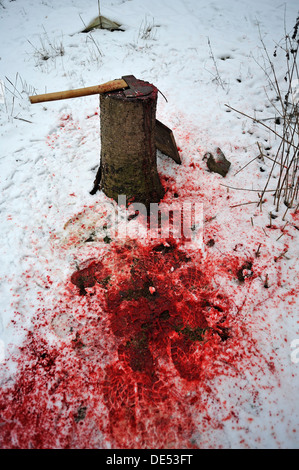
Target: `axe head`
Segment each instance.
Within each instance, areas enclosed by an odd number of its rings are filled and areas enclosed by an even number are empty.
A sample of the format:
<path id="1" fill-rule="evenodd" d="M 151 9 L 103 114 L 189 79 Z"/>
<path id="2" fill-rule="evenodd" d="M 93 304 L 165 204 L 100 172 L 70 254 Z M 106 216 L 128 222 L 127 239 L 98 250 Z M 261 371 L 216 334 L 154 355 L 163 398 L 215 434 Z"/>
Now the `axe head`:
<path id="1" fill-rule="evenodd" d="M 129 75 L 125 76 L 122 76 L 122 79 L 127 83 L 128 87 L 128 88 L 124 89 L 123 92 L 126 97 L 129 98 L 145 96 L 149 94 L 153 91 L 153 87 L 151 85 L 147 85 L 143 84 L 146 83 L 141 81 L 137 79 L 136 79 L 134 75 Z"/>

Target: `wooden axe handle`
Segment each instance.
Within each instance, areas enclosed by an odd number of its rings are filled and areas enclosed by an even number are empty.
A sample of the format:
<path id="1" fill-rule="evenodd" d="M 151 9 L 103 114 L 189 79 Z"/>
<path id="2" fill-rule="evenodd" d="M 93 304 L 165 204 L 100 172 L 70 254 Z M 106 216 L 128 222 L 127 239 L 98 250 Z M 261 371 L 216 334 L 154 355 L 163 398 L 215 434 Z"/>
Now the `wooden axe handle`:
<path id="1" fill-rule="evenodd" d="M 128 88 L 126 81 L 122 79 L 115 79 L 117 80 L 110 81 L 103 84 L 89 87 L 57 92 L 38 95 L 29 96 L 30 101 L 32 104 L 37 103 L 49 101 L 59 100 L 78 97 L 86 96 L 95 94 L 99 94 L 124 88 Z"/>

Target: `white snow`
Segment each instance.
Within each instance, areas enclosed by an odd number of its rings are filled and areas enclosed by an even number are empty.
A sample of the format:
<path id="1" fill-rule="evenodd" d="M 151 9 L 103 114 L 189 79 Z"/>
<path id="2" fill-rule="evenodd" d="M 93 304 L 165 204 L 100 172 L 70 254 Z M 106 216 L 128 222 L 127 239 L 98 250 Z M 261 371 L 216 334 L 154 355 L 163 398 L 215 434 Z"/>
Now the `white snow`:
<path id="1" fill-rule="evenodd" d="M 268 83 L 263 69 L 265 57 L 261 42 L 262 37 L 271 56 L 277 43 L 294 27 L 299 4 L 294 0 L 283 3 L 279 0 L 232 0 L 207 2 L 202 0 L 101 0 L 101 11 L 104 16 L 121 24 L 124 31 L 95 30 L 89 34 L 79 33 L 97 14 L 97 0 L 40 1 L 2 0 L 0 4 L 0 78 L 5 87 L 4 98 L 0 103 L 0 186 L 1 239 L 0 296 L 1 384 L 13 381 L 18 365 L 11 357 L 18 357 L 18 350 L 32 326 L 32 318 L 41 302 L 37 292 L 46 288 L 48 275 L 54 282 L 43 297 L 44 307 L 51 309 L 63 291 L 65 283 L 78 262 L 84 261 L 87 250 L 84 246 L 69 243 L 72 232 L 64 229 L 68 221 L 82 213 L 87 235 L 94 223 L 106 196 L 102 193 L 90 194 L 100 158 L 100 129 L 98 96 L 31 105 L 27 95 L 91 86 L 130 74 L 154 84 L 168 98 L 158 97 L 157 118 L 173 130 L 183 163 L 179 166 L 159 153 L 157 166 L 162 175 L 171 175 L 186 198 L 185 173 L 203 190 L 205 217 L 217 215 L 219 251 L 227 254 L 242 242 L 249 251 L 261 243 L 266 258 L 257 260 L 262 273 L 268 273 L 270 289 L 260 289 L 261 279 L 255 279 L 246 296 L 248 308 L 246 321 L 251 325 L 252 333 L 265 357 L 272 355 L 277 371 L 275 378 L 266 370 L 262 373 L 259 402 L 253 403 L 255 380 L 251 373 L 261 374 L 254 357 L 249 375 L 233 383 L 227 375 L 211 382 L 211 396 L 205 397 L 215 419 L 224 424 L 222 431 L 210 429 L 206 441 L 200 433 L 192 438 L 198 447 L 251 448 L 299 448 L 299 361 L 292 361 L 292 341 L 299 339 L 298 266 L 298 229 L 290 211 L 283 222 L 284 205 L 272 223 L 278 226 L 277 231 L 266 228 L 274 204 L 270 192 L 261 213 L 256 204 L 236 205 L 258 200 L 255 192 L 229 189 L 222 186 L 263 190 L 273 162 L 266 159 L 262 165 L 257 159 L 240 172 L 247 163 L 258 155 L 257 141 L 274 153 L 279 141 L 274 134 L 251 120 L 227 108 L 225 104 L 260 119 L 274 117 L 266 94 Z M 219 146 L 232 165 L 225 179 L 208 171 L 202 158 L 206 152 L 212 152 Z M 225 407 L 216 407 L 221 401 L 238 412 L 238 426 L 231 420 L 225 420 Z M 284 76 L 285 58 L 281 57 L 275 64 L 279 79 Z M 217 194 L 230 195 L 229 201 L 217 204 Z M 271 283 L 277 285 L 278 277 L 282 282 L 270 296 Z M 55 341 L 45 327 L 43 333 L 49 342 Z M 272 176 L 268 189 L 275 189 L 276 179 Z M 286 256 L 272 261 L 288 247 Z M 279 238 L 286 221 L 290 221 L 283 236 Z M 99 202 L 97 215 L 92 208 Z"/>

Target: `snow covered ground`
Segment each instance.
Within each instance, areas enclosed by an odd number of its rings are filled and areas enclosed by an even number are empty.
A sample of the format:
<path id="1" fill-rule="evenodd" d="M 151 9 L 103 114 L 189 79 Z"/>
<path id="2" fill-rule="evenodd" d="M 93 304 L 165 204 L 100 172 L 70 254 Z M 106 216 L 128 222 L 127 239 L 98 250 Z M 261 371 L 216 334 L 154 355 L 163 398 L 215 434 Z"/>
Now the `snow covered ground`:
<path id="1" fill-rule="evenodd" d="M 97 0 L 0 1 L 0 79 L 5 89 L 0 101 L 0 169 L 1 254 L 0 379 L 0 446 L 9 448 L 299 448 L 299 357 L 294 340 L 299 340 L 298 299 L 298 213 L 290 209 L 283 221 L 285 207 L 282 203 L 277 219 L 269 219 L 273 206 L 272 192 L 266 194 L 261 212 L 256 190 L 263 190 L 273 164 L 270 159 L 259 160 L 257 142 L 273 157 L 280 139 L 264 127 L 229 109 L 226 104 L 258 119 L 274 118 L 274 110 L 269 104 L 263 40 L 271 57 L 286 32 L 292 33 L 298 14 L 296 1 L 192 0 L 101 0 L 101 14 L 121 24 L 122 31 L 95 30 L 87 34 L 79 32 L 98 14 Z M 100 129 L 98 96 L 31 105 L 27 95 L 94 85 L 130 74 L 154 84 L 168 99 L 159 94 L 157 118 L 173 130 L 182 160 L 181 166 L 158 152 L 158 170 L 166 191 L 165 202 L 200 202 L 204 207 L 203 247 L 171 241 L 113 239 L 105 230 L 107 197 L 101 192 L 90 195 L 100 156 Z M 203 156 L 219 147 L 232 164 L 226 177 L 209 172 Z M 98 280 L 79 293 L 73 275 L 85 269 Z M 147 298 L 140 280 L 149 275 L 158 295 Z M 285 73 L 285 57 L 279 53 L 274 64 L 281 84 Z M 276 187 L 278 169 L 269 180 L 269 190 Z"/>

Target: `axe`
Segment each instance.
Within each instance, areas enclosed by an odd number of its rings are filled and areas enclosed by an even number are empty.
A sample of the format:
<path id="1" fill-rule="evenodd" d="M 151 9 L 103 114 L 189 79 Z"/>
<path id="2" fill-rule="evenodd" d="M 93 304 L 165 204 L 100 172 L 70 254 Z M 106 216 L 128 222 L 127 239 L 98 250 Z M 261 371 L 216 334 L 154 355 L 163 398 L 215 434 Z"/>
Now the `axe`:
<path id="1" fill-rule="evenodd" d="M 70 90 L 30 96 L 29 97 L 31 104 L 51 101 L 60 100 L 110 92 L 120 90 L 122 90 L 126 98 L 133 98 L 145 96 L 151 93 L 153 89 L 150 85 L 142 84 L 132 75 L 127 75 L 119 79 L 113 80 L 100 85 Z M 156 120 L 155 138 L 156 146 L 161 152 L 173 159 L 176 163 L 181 164 L 181 161 L 172 131 L 158 120 Z"/>
<path id="2" fill-rule="evenodd" d="M 153 91 L 151 86 L 141 86 L 133 75 L 129 75 L 127 76 L 123 76 L 122 79 L 118 79 L 107 82 L 103 84 L 99 85 L 71 90 L 57 92 L 38 95 L 29 96 L 30 101 L 32 104 L 41 102 L 59 100 L 79 97 L 110 92 L 118 90 L 122 90 L 127 98 L 142 96 L 149 94 Z"/>

